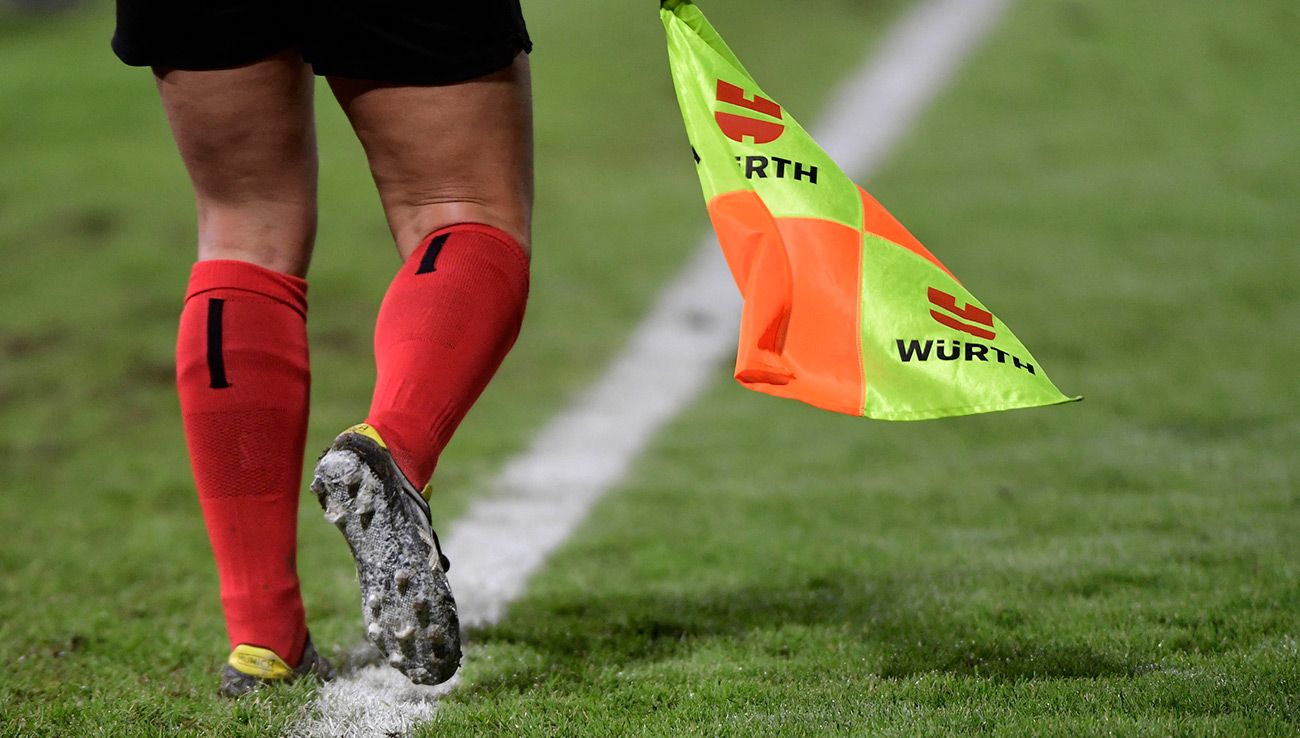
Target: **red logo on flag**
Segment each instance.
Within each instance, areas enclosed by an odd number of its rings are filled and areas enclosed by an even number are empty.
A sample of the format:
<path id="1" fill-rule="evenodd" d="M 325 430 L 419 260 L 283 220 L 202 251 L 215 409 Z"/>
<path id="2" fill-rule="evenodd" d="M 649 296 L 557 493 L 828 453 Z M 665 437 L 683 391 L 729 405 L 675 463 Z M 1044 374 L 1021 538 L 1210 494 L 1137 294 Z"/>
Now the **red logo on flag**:
<path id="1" fill-rule="evenodd" d="M 930 314 L 934 320 L 945 326 L 985 340 L 993 340 L 996 335 L 992 329 L 994 322 L 992 314 L 973 304 L 968 304 L 958 309 L 955 297 L 930 286 L 928 290 L 929 302 L 943 311 L 931 309 Z"/>
<path id="2" fill-rule="evenodd" d="M 770 143 L 780 137 L 786 128 L 783 124 L 768 120 L 719 111 L 715 113 L 715 119 L 721 130 L 729 138 L 742 144 L 748 136 L 756 144 Z M 778 120 L 782 120 L 782 109 L 776 102 L 755 94 L 752 99 L 747 97 L 743 88 L 718 79 L 716 97 L 719 102 L 731 104 Z"/>

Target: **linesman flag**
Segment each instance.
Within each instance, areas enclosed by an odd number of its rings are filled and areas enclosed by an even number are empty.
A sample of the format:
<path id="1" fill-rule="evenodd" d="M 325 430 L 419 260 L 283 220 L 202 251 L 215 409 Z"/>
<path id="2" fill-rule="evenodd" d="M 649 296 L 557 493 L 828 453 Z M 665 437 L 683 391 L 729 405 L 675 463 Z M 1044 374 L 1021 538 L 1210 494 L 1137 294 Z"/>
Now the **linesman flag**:
<path id="1" fill-rule="evenodd" d="M 663 0 L 660 16 L 666 29 L 671 72 L 710 216 L 730 269 L 744 299 L 735 376 L 744 387 L 842 413 L 891 420 L 925 419 L 1062 403 L 1077 399 L 1062 395 L 1010 329 L 971 295 L 941 262 L 866 192 L 849 179 L 783 107 L 764 93 L 691 0 Z"/>

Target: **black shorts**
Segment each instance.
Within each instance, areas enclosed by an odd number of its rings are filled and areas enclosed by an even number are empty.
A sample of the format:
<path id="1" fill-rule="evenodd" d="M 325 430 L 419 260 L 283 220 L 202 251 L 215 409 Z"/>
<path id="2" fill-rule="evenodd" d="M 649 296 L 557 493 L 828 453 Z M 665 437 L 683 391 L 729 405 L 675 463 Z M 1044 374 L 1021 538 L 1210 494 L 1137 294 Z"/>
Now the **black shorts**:
<path id="1" fill-rule="evenodd" d="M 317 74 L 406 84 L 447 84 L 475 78 L 508 66 L 518 53 L 532 50 L 518 0 L 117 0 L 117 24 L 111 47 L 127 65 L 167 67 L 188 70 L 212 70 L 244 65 L 288 49 L 298 48 Z"/>

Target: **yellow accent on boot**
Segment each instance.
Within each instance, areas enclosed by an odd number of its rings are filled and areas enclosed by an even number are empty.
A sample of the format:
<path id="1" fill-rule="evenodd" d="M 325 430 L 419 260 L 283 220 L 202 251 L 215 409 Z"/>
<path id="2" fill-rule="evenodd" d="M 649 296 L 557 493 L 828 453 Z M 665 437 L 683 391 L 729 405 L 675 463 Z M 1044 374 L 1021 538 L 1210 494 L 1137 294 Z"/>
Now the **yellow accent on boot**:
<path id="1" fill-rule="evenodd" d="M 359 423 L 345 430 L 344 433 L 352 433 L 364 436 L 376 442 L 379 446 L 387 451 L 388 447 L 376 429 L 368 423 Z M 433 491 L 431 481 L 419 492 L 426 502 L 431 501 Z"/>
<path id="2" fill-rule="evenodd" d="M 382 449 L 383 447 L 386 451 L 388 447 L 375 428 L 367 423 L 359 423 L 345 430 L 344 433 L 353 433 L 367 437 L 376 442 Z"/>
<path id="3" fill-rule="evenodd" d="M 257 678 L 271 680 L 285 679 L 294 675 L 294 670 L 285 663 L 276 653 L 271 650 L 245 644 L 238 644 L 231 653 L 227 662 L 231 667 L 240 672 Z"/>

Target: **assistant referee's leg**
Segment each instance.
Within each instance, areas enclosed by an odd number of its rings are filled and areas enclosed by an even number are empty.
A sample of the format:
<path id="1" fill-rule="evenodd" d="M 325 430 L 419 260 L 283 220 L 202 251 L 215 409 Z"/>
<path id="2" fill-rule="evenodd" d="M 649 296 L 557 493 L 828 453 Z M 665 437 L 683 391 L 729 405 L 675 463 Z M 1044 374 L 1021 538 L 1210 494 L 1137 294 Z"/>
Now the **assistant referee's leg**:
<path id="1" fill-rule="evenodd" d="M 290 51 L 243 66 L 209 72 L 154 68 L 157 84 L 179 151 L 193 183 L 198 219 L 198 259 L 190 278 L 177 341 L 177 383 L 190 457 L 203 514 L 216 561 L 231 647 L 244 644 L 271 649 L 291 666 L 299 664 L 306 641 L 305 617 L 296 567 L 296 526 L 310 382 L 306 328 L 306 275 L 316 224 L 316 159 L 312 106 L 313 77 L 297 52 Z"/>
<path id="2" fill-rule="evenodd" d="M 377 380 L 368 420 L 384 437 L 397 462 L 418 489 L 429 480 L 444 446 L 495 372 L 518 335 L 528 293 L 533 175 L 532 111 L 528 57 L 522 53 L 506 68 L 469 81 L 442 85 L 401 85 L 331 77 L 329 83 L 363 144 L 398 249 L 405 262 L 385 296 L 375 328 Z"/>

